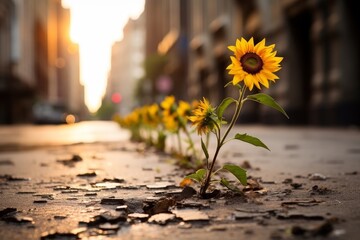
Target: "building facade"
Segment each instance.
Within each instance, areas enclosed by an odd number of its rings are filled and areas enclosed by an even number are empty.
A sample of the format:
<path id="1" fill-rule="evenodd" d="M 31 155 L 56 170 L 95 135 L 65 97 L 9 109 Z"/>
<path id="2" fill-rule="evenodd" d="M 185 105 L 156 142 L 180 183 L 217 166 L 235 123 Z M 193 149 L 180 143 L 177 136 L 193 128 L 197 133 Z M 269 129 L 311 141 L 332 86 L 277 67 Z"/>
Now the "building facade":
<path id="1" fill-rule="evenodd" d="M 108 80 L 105 98 L 106 101 L 114 106 L 114 111 L 123 115 L 130 113 L 132 109 L 140 104 L 136 98 L 138 86 L 144 74 L 143 66 L 144 58 L 145 31 L 144 20 L 144 16 L 140 15 L 136 20 L 130 18 L 123 30 L 123 40 L 113 43 L 111 58 L 111 68 L 108 76 Z"/>
<path id="2" fill-rule="evenodd" d="M 70 21 L 69 10 L 63 8 L 60 0 L 2 0 L 0 4 L 0 94 L 0 123 L 4 124 L 21 123 L 31 123 L 33 119 L 33 106 L 36 102 L 41 101 L 51 104 L 62 104 L 67 111 L 80 114 L 86 112 L 83 97 L 83 89 L 79 81 L 79 64 L 78 47 L 70 41 L 68 32 Z"/>

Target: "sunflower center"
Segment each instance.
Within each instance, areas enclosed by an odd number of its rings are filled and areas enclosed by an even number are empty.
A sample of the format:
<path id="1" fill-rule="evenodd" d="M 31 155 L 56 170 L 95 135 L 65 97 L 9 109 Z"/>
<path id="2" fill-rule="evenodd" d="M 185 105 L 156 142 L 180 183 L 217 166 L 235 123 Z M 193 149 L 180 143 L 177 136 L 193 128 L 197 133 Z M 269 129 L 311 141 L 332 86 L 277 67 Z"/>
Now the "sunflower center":
<path id="1" fill-rule="evenodd" d="M 243 70 L 251 74 L 254 74 L 259 73 L 263 66 L 263 62 L 261 58 L 261 57 L 254 53 L 250 53 L 252 52 L 244 54 L 241 58 L 240 61 L 240 62 L 242 66 Z"/>

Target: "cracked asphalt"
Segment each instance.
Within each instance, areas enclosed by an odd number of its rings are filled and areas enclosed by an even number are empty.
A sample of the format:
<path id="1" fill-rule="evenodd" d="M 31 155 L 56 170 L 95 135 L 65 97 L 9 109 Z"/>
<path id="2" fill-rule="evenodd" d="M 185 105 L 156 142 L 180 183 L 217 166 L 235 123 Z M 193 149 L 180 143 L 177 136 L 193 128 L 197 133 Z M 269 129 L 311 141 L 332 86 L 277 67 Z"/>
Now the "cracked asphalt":
<path id="1" fill-rule="evenodd" d="M 252 125 L 236 126 L 233 132 L 247 133 L 259 138 L 272 150 L 269 151 L 234 141 L 224 146 L 219 157 L 219 163 L 232 163 L 240 165 L 246 162 L 250 185 L 243 189 L 244 195 L 232 194 L 221 188 L 221 195 L 211 199 L 201 199 L 179 187 L 180 181 L 190 170 L 177 167 L 170 155 L 158 153 L 140 144 L 129 142 L 128 132 L 112 122 L 82 122 L 72 125 L 40 126 L 25 125 L 0 127 L 0 239 L 231 239 L 358 239 L 360 219 L 360 177 L 360 130 L 355 128 L 325 128 Z M 198 189 L 196 185 L 192 185 L 193 191 Z"/>

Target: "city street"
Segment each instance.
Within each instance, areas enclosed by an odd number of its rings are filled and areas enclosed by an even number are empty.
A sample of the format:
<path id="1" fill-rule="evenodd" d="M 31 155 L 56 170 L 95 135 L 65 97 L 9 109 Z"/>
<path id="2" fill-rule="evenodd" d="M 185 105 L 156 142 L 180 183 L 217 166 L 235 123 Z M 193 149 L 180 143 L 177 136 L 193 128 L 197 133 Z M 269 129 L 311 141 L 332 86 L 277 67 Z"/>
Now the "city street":
<path id="1" fill-rule="evenodd" d="M 247 171 L 249 185 L 242 189 L 242 194 L 236 194 L 219 187 L 222 193 L 210 199 L 200 199 L 192 189 L 198 190 L 196 183 L 185 188 L 179 187 L 183 177 L 194 171 L 178 167 L 171 155 L 157 152 L 142 144 L 130 142 L 128 132 L 113 122 L 99 121 L 89 121 L 66 125 L 24 125 L 0 126 L 0 239 L 8 240 L 17 239 L 172 239 L 340 239 L 352 240 L 358 238 L 360 221 L 360 131 L 356 128 L 328 128 L 251 125 L 236 126 L 233 133 L 247 133 L 260 139 L 269 147 L 270 151 L 233 140 L 225 145 L 219 157 L 219 163 L 231 163 L 243 166 Z M 193 138 L 199 143 L 198 135 Z"/>

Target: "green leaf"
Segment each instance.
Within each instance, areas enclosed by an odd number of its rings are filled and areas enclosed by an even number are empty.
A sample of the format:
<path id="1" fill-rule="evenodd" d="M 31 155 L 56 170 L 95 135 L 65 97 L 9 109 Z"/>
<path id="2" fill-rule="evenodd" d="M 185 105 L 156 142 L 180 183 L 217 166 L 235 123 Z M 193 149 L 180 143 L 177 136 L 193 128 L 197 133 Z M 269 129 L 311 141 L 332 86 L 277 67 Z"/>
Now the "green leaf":
<path id="1" fill-rule="evenodd" d="M 251 144 L 255 146 L 262 147 L 270 151 L 270 150 L 262 141 L 257 138 L 246 134 L 247 133 L 243 134 L 238 134 L 240 133 L 236 134 L 234 138 L 238 140 L 240 140 Z"/>
<path id="2" fill-rule="evenodd" d="M 217 108 L 217 113 L 218 119 L 220 119 L 221 121 L 224 112 L 231 103 L 236 102 L 236 100 L 230 97 L 228 97 L 224 99 Z"/>
<path id="3" fill-rule="evenodd" d="M 206 173 L 206 169 L 200 169 L 198 170 L 194 173 L 186 176 L 185 178 L 189 178 L 194 180 L 198 182 L 201 182 L 203 178 L 204 178 Z"/>
<path id="4" fill-rule="evenodd" d="M 239 189 L 235 186 L 231 184 L 230 183 L 226 178 L 221 178 L 220 183 L 220 184 L 224 186 L 230 190 L 234 192 L 241 192 L 240 189 Z"/>
<path id="5" fill-rule="evenodd" d="M 201 146 L 207 160 L 208 158 L 209 160 L 209 156 L 208 151 L 201 137 Z"/>
<path id="6" fill-rule="evenodd" d="M 283 108 L 270 96 L 266 94 L 262 93 L 257 93 L 259 94 L 248 95 L 246 99 L 252 100 L 253 101 L 258 102 L 266 106 L 268 106 L 277 110 L 282 113 L 289 119 L 289 117 Z"/>
<path id="7" fill-rule="evenodd" d="M 246 186 L 247 184 L 247 179 L 246 170 L 243 169 L 235 165 L 230 164 L 227 164 L 223 165 L 222 169 L 226 170 L 233 174 L 240 182 L 242 185 Z"/>

